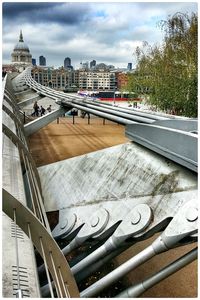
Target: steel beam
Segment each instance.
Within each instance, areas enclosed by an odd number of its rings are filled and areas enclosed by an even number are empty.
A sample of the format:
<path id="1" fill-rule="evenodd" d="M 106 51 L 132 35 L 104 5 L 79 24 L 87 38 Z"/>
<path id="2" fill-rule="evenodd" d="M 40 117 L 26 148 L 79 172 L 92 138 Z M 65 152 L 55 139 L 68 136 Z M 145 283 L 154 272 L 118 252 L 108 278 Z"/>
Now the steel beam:
<path id="1" fill-rule="evenodd" d="M 147 148 L 152 150 L 170 159 L 175 162 L 184 166 L 196 172 L 198 171 L 197 153 L 198 137 L 196 134 L 191 133 L 176 129 L 156 125 L 136 124 L 126 126 L 125 135 L 133 141 L 146 147 Z"/>

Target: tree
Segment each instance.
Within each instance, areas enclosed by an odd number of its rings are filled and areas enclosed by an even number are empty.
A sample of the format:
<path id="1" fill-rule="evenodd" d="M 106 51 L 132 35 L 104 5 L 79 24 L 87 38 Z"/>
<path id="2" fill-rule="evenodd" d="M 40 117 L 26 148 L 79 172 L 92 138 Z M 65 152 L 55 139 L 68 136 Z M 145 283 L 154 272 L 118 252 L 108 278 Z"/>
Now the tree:
<path id="1" fill-rule="evenodd" d="M 173 112 L 180 115 L 184 115 L 190 117 L 197 117 L 197 77 L 198 72 L 197 68 L 198 54 L 197 48 L 198 28 L 198 22 L 197 15 L 194 13 L 190 16 L 186 14 L 177 13 L 166 21 L 162 21 L 158 24 L 165 33 L 164 41 L 161 46 L 150 46 L 146 41 L 141 48 L 138 47 L 135 52 L 137 60 L 137 65 L 135 73 L 129 76 L 127 88 L 132 91 L 148 96 L 148 102 L 160 109 Z"/>

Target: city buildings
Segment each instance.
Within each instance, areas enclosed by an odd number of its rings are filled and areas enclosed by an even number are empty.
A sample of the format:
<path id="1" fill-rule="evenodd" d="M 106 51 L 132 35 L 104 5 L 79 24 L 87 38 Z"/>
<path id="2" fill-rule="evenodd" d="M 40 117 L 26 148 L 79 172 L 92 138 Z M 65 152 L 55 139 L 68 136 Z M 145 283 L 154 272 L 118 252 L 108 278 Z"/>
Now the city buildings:
<path id="1" fill-rule="evenodd" d="M 39 83 L 45 86 L 48 86 L 52 88 L 60 90 L 64 90 L 74 86 L 78 87 L 79 83 L 79 74 L 78 76 L 79 71 L 77 70 L 66 69 L 62 67 L 58 69 L 54 69 L 53 67 L 45 67 L 37 66 L 32 69 L 32 77 Z"/>
<path id="2" fill-rule="evenodd" d="M 12 64 L 3 66 L 3 72 L 9 72 L 9 70 L 23 71 L 27 66 L 32 64 L 33 68 L 32 73 L 33 78 L 39 83 L 45 86 L 51 87 L 58 90 L 73 91 L 77 90 L 102 91 L 115 91 L 123 89 L 126 85 L 128 80 L 127 73 L 132 71 L 132 63 L 128 63 L 127 69 L 117 69 L 112 65 L 107 65 L 104 63 L 97 63 L 94 59 L 89 62 L 88 61 L 80 63 L 80 69 L 75 70 L 71 64 L 71 58 L 67 56 L 64 60 L 64 67 L 57 68 L 51 67 L 46 67 L 46 59 L 42 54 L 39 58 L 39 65 L 37 65 L 36 60 L 30 53 L 28 46 L 24 43 L 23 36 L 21 30 L 19 38 L 19 41 L 14 48 L 12 55 Z"/>
<path id="3" fill-rule="evenodd" d="M 131 71 L 126 71 L 118 69 L 114 69 L 107 65 L 102 63 L 92 67 L 93 68 L 88 68 L 87 63 L 82 63 L 81 68 L 76 70 L 70 68 L 66 68 L 62 67 L 55 70 L 53 67 L 39 66 L 35 66 L 32 70 L 32 75 L 35 80 L 42 85 L 51 87 L 58 90 L 70 90 L 76 88 L 80 90 L 98 91 L 106 91 L 121 90 L 127 86 L 128 80 L 128 74 Z"/>

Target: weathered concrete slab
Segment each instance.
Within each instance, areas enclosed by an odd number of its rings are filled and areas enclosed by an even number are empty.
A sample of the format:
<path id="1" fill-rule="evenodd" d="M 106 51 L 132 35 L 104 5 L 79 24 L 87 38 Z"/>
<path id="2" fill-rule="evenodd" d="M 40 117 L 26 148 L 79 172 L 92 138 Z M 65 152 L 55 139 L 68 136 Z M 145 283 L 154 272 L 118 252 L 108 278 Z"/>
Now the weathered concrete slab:
<path id="1" fill-rule="evenodd" d="M 100 205 L 108 201 L 119 201 L 126 198 L 127 193 L 132 198 L 161 195 L 170 195 L 182 191 L 197 190 L 197 178 L 195 174 L 184 168 L 139 145 L 131 143 L 125 144 L 109 148 L 81 156 L 62 161 L 38 168 L 40 176 L 45 204 L 46 211 L 52 211 L 67 208 L 92 206 L 97 204 Z"/>

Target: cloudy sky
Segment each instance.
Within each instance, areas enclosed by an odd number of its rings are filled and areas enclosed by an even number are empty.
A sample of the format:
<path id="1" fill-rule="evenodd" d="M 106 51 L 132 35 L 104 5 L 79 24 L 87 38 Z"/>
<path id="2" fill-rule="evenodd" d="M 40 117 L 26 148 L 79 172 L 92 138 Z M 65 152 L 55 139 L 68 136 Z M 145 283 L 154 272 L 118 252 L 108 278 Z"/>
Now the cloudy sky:
<path id="1" fill-rule="evenodd" d="M 158 26 L 159 20 L 165 20 L 177 12 L 188 13 L 197 12 L 197 2 L 90 2 L 4 2 L 2 11 L 3 25 L 3 44 L 2 48 L 3 56 L 3 63 L 10 63 L 11 59 L 11 53 L 16 43 L 18 42 L 20 29 L 22 29 L 24 40 L 28 46 L 33 57 L 38 61 L 38 57 L 42 55 L 46 57 L 47 65 L 56 67 L 64 65 L 64 57 L 70 57 L 74 67 L 78 68 L 81 62 L 90 61 L 94 59 L 99 63 L 113 64 L 117 67 L 127 67 L 128 62 L 134 62 L 134 58 L 133 54 L 136 47 L 141 46 L 143 41 L 146 41 L 152 45 L 161 43 L 163 38 L 163 33 Z"/>

